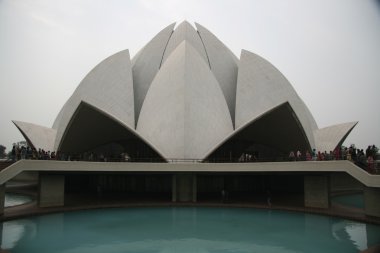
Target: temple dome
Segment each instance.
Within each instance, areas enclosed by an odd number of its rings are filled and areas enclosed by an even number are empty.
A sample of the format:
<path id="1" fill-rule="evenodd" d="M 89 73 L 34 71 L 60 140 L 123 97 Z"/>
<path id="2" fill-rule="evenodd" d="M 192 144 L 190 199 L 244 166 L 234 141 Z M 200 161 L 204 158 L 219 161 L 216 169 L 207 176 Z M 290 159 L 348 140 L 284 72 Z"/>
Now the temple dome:
<path id="1" fill-rule="evenodd" d="M 131 59 L 128 50 L 123 50 L 107 58 L 92 69 L 64 105 L 51 128 L 44 127 L 19 121 L 13 121 L 32 147 L 70 153 L 99 152 L 127 152 L 131 158 L 143 158 L 156 157 L 167 161 L 193 159 L 200 161 L 219 156 L 239 157 L 243 153 L 256 148 L 264 153 L 283 154 L 293 150 L 332 150 L 342 143 L 357 122 L 346 123 L 319 129 L 313 117 L 305 104 L 283 74 L 264 58 L 243 49 L 239 59 L 213 34 L 198 23 L 195 27 L 185 21 L 175 28 L 175 23 L 164 28 Z"/>

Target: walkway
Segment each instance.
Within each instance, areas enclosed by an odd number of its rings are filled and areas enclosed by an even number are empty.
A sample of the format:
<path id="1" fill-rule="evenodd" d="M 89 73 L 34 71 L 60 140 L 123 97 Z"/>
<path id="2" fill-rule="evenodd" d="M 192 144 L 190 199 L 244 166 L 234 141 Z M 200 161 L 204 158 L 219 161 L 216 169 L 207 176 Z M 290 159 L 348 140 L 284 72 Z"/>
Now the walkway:
<path id="1" fill-rule="evenodd" d="M 21 160 L 0 171 L 0 185 L 5 183 L 20 173 L 24 171 L 65 172 L 159 172 L 222 172 L 226 173 L 231 172 L 320 172 L 345 172 L 366 186 L 380 188 L 380 175 L 372 175 L 362 169 L 351 162 L 346 160 L 334 161 L 310 161 L 288 162 L 243 163 L 139 163 L 117 162 L 95 162 L 73 161 L 32 160 Z"/>

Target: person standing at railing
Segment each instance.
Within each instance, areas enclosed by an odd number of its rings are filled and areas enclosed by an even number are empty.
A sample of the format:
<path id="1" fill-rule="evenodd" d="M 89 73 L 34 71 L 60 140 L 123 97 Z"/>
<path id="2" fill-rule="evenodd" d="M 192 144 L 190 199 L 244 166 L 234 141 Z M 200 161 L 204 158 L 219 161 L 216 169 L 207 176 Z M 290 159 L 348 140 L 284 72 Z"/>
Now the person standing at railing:
<path id="1" fill-rule="evenodd" d="M 335 160 L 340 160 L 340 148 L 336 147 L 334 150 L 334 156 Z"/>
<path id="2" fill-rule="evenodd" d="M 28 146 L 26 150 L 26 159 L 32 159 L 32 149 Z"/>
<path id="3" fill-rule="evenodd" d="M 289 157 L 289 161 L 295 161 L 295 156 L 294 151 L 290 151 Z"/>
<path id="4" fill-rule="evenodd" d="M 349 149 L 349 151 L 351 155 L 351 160 L 354 162 L 358 161 L 357 160 L 357 150 L 354 144 L 352 144 Z"/>
<path id="5" fill-rule="evenodd" d="M 21 159 L 25 159 L 26 157 L 26 148 L 23 146 L 21 149 L 21 153 L 20 151 L 21 155 Z"/>
<path id="6" fill-rule="evenodd" d="M 317 154 L 316 149 L 313 149 L 312 154 L 312 160 L 315 161 L 317 160 Z"/>
<path id="7" fill-rule="evenodd" d="M 302 159 L 302 154 L 300 150 L 298 150 L 296 154 L 297 160 L 297 161 L 301 161 Z"/>
<path id="8" fill-rule="evenodd" d="M 310 150 L 306 150 L 306 156 L 305 154 L 306 158 L 306 161 L 311 161 L 312 159 L 312 157 L 309 151 Z"/>
<path id="9" fill-rule="evenodd" d="M 12 156 L 12 161 L 15 162 L 16 160 L 16 148 L 14 144 L 11 152 Z"/>
<path id="10" fill-rule="evenodd" d="M 350 148 L 347 152 L 347 155 L 346 156 L 348 161 L 352 161 L 352 154 L 350 150 Z"/>
<path id="11" fill-rule="evenodd" d="M 374 173 L 374 160 L 372 156 L 373 155 L 369 155 L 367 159 L 368 167 L 369 174 L 370 172 L 371 174 Z"/>
<path id="12" fill-rule="evenodd" d="M 319 151 L 318 150 L 318 155 L 317 160 L 320 161 L 324 161 L 324 156 L 323 152 Z"/>

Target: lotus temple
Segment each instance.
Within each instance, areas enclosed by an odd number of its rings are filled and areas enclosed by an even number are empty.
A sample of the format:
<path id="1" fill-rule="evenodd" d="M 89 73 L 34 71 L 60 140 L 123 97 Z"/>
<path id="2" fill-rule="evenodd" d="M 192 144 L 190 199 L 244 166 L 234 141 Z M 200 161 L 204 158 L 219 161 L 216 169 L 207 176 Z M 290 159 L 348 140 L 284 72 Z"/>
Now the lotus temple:
<path id="1" fill-rule="evenodd" d="M 171 24 L 158 33 L 132 59 L 128 50 L 115 53 L 102 61 L 85 76 L 72 95 L 63 106 L 51 127 L 19 121 L 13 121 L 31 148 L 55 152 L 58 160 L 21 160 L 0 171 L 1 192 L 4 196 L 5 183 L 14 178 L 36 176 L 38 180 L 37 200 L 39 208 L 66 207 L 77 198 L 102 200 L 104 204 L 112 198 L 129 203 L 143 202 L 156 203 L 219 203 L 221 196 L 229 203 L 255 203 L 266 205 L 269 194 L 273 204 L 301 207 L 305 210 L 329 210 L 333 193 L 358 190 L 363 193 L 365 202 L 364 215 L 371 217 L 380 217 L 380 176 L 369 174 L 351 162 L 342 160 L 288 162 L 289 152 L 333 151 L 340 146 L 358 122 L 351 122 L 319 128 L 312 114 L 284 75 L 272 64 L 257 54 L 242 49 L 239 59 L 215 35 L 199 24 L 192 25 L 185 21 L 177 25 Z"/>

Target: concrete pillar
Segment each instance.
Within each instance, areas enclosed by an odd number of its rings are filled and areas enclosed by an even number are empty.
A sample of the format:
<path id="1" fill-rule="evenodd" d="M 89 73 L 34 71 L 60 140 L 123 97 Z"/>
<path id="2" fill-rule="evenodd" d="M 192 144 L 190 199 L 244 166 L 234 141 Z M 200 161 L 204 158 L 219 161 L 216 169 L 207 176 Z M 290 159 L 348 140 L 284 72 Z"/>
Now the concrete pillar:
<path id="1" fill-rule="evenodd" d="M 176 179 L 176 175 L 172 175 L 172 202 L 176 202 L 177 200 L 177 192 Z"/>
<path id="2" fill-rule="evenodd" d="M 175 202 L 189 202 L 191 201 L 196 203 L 197 193 L 196 174 L 191 174 L 179 173 L 175 175 L 173 175 L 172 188 L 172 201 Z"/>
<path id="3" fill-rule="evenodd" d="M 190 174 L 178 174 L 177 177 L 177 195 L 178 201 L 183 202 L 188 202 L 192 200 L 192 175 Z"/>
<path id="4" fill-rule="evenodd" d="M 311 175 L 309 176 L 304 176 L 304 201 L 305 207 L 325 208 L 329 208 L 330 204 L 329 193 L 329 178 L 328 176 L 320 175 Z"/>
<path id="5" fill-rule="evenodd" d="M 42 207 L 46 207 L 63 206 L 64 204 L 64 193 L 65 177 L 62 175 L 40 174 L 39 179 L 39 206 Z"/>
<path id="6" fill-rule="evenodd" d="M 6 183 L 0 185 L 0 215 L 3 215 L 4 213 L 5 196 L 5 184 Z"/>
<path id="7" fill-rule="evenodd" d="M 368 187 L 364 187 L 364 194 L 365 214 L 369 216 L 371 216 L 380 217 L 380 188 Z"/>
<path id="8" fill-rule="evenodd" d="M 197 202 L 197 176 L 198 175 L 194 174 L 192 176 L 192 194 L 193 192 L 192 198 L 192 202 L 195 202 L 193 203 Z"/>

